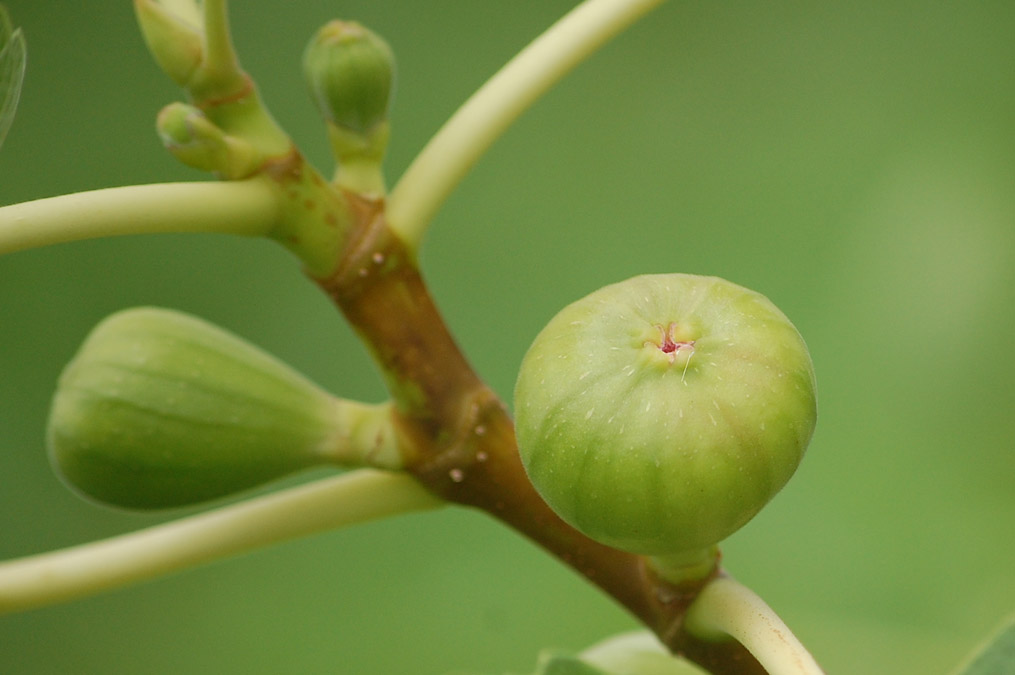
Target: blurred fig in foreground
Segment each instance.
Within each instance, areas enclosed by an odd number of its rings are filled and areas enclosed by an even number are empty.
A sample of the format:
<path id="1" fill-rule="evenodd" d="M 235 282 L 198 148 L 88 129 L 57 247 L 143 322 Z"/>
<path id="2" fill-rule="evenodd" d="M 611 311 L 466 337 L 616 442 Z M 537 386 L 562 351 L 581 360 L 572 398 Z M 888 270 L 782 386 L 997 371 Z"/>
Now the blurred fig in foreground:
<path id="1" fill-rule="evenodd" d="M 158 508 L 182 506 L 228 495 L 312 466 L 335 461 L 337 451 L 347 444 L 349 415 L 339 401 L 284 364 L 230 333 L 193 317 L 164 309 L 140 308 L 117 313 L 98 324 L 61 375 L 49 418 L 48 443 L 51 459 L 59 474 L 76 490 L 102 503 L 131 508 Z"/>

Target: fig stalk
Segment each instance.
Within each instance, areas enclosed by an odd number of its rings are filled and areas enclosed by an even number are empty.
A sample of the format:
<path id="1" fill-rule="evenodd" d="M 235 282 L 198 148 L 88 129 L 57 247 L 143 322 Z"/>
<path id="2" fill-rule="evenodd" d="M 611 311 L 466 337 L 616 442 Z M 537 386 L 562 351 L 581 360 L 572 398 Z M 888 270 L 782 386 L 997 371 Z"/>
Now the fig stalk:
<path id="1" fill-rule="evenodd" d="M 724 574 L 706 585 L 689 609 L 684 622 L 688 633 L 707 641 L 720 641 L 734 639 L 745 645 L 771 675 L 822 675 L 823 671 L 808 651 L 770 607 L 751 590 Z"/>
<path id="2" fill-rule="evenodd" d="M 428 142 L 399 180 L 390 196 L 388 216 L 392 228 L 412 250 L 418 250 L 427 226 L 445 201 L 476 162 L 516 119 L 555 84 L 598 49 L 641 17 L 662 4 L 663 0 L 584 0 L 530 43 L 468 99 Z"/>
<path id="3" fill-rule="evenodd" d="M 323 479 L 117 537 L 24 558 L 0 562 L 0 614 L 41 607 L 118 588 L 291 539 L 400 514 L 437 508 L 445 504 L 405 474 L 368 469 Z"/>
<path id="4" fill-rule="evenodd" d="M 280 217 L 281 209 L 277 191 L 270 181 L 258 179 L 226 182 L 188 182 L 114 187 L 46 198 L 0 207 L 0 255 L 60 243 L 114 236 L 184 232 L 202 232 L 264 237 L 272 233 Z"/>
<path id="5" fill-rule="evenodd" d="M 338 306 L 371 351 L 383 373 L 396 404 L 395 418 L 411 458 L 406 467 L 426 488 L 449 501 L 481 509 L 534 541 L 618 601 L 673 650 L 678 642 L 690 659 L 731 675 L 756 675 L 764 672 L 750 654 L 737 642 L 713 644 L 686 637 L 681 625 L 684 612 L 706 580 L 690 580 L 680 584 L 669 583 L 651 568 L 644 557 L 605 545 L 576 530 L 551 509 L 532 486 L 519 457 L 514 426 L 503 403 L 479 379 L 462 354 L 441 317 L 418 268 L 411 248 L 389 228 L 382 204 L 366 203 L 353 210 L 357 217 L 353 228 L 358 246 L 346 252 L 333 276 L 315 280 Z"/>

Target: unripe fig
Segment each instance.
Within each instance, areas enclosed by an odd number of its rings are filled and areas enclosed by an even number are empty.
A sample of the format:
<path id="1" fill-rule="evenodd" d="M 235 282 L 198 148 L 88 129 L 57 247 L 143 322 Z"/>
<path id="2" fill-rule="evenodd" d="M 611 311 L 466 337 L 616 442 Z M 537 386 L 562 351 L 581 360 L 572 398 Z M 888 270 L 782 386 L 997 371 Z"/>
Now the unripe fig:
<path id="1" fill-rule="evenodd" d="M 783 313 L 762 295 L 719 278 L 681 274 L 643 275 L 601 289 L 561 310 L 539 334 L 523 360 L 514 395 L 519 450 L 530 479 L 551 508 L 574 527 L 602 543 L 634 553 L 666 557 L 709 549 L 750 520 L 783 486 L 796 470 L 812 434 L 816 418 L 815 383 L 811 360 L 802 338 Z"/>
<path id="2" fill-rule="evenodd" d="M 366 135 L 387 119 L 394 82 L 394 56 L 389 46 L 381 37 L 356 22 L 334 20 L 322 27 L 307 46 L 303 58 L 304 75 L 315 103 L 326 120 L 340 127 L 356 133 Z"/>
<path id="3" fill-rule="evenodd" d="M 326 121 L 329 143 L 338 165 L 332 182 L 341 189 L 379 199 L 385 192 L 382 165 L 390 134 L 389 112 L 395 80 L 395 61 L 393 52 L 382 38 L 358 23 L 334 20 L 322 27 L 308 44 L 303 57 L 304 76 L 316 105 Z"/>
<path id="4" fill-rule="evenodd" d="M 332 396 L 263 351 L 215 326 L 181 313 L 153 308 L 139 308 L 116 313 L 97 325 L 61 375 L 50 413 L 47 439 L 52 463 L 65 480 L 84 495 L 109 504 L 133 508 L 156 508 L 181 506 L 227 495 L 331 459 L 346 434 L 347 413 Z"/>

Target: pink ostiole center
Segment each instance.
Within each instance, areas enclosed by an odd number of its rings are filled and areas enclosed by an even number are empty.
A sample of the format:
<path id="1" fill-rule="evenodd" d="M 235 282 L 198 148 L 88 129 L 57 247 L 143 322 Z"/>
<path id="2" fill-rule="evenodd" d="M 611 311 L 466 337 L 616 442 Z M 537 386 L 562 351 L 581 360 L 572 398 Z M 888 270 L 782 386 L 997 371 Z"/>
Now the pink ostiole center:
<path id="1" fill-rule="evenodd" d="M 682 350 L 689 350 L 693 352 L 695 341 L 683 341 L 674 339 L 674 334 L 678 326 L 674 323 L 670 323 L 665 328 L 661 325 L 657 326 L 661 335 L 661 340 L 658 346 L 662 352 L 669 355 L 671 362 L 675 359 L 678 352 Z"/>

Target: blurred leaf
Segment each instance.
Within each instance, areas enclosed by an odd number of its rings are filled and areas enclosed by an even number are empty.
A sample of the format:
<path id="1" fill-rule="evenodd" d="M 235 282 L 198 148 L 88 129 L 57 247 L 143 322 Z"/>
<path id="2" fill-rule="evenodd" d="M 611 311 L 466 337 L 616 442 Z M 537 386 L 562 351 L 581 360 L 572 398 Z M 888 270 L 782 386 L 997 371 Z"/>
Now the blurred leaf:
<path id="1" fill-rule="evenodd" d="M 636 631 L 610 637 L 590 647 L 577 655 L 562 650 L 552 649 L 544 650 L 540 653 L 535 671 L 530 675 L 700 675 L 706 672 L 693 664 L 669 653 L 653 635 L 646 631 Z M 473 673 L 455 672 L 447 675 L 477 675 Z"/>
<path id="2" fill-rule="evenodd" d="M 587 663 L 576 656 L 562 652 L 554 651 L 546 651 L 541 656 L 534 675 L 612 675 L 608 672 L 600 669 Z"/>
<path id="3" fill-rule="evenodd" d="M 618 675 L 610 671 L 606 671 L 591 665 L 574 655 L 567 652 L 556 650 L 545 650 L 540 653 L 536 669 L 531 675 Z M 445 675 L 481 675 L 473 672 L 456 671 Z M 513 675 L 509 672 L 504 675 Z"/>
<path id="4" fill-rule="evenodd" d="M 647 631 L 636 631 L 612 636 L 583 651 L 580 656 L 585 663 L 592 664 L 611 675 L 701 675 L 705 672 L 693 664 L 668 652 L 653 634 Z"/>
<path id="5" fill-rule="evenodd" d="M 1011 616 L 980 648 L 966 667 L 960 669 L 956 675 L 1015 675 L 1015 616 Z"/>
<path id="6" fill-rule="evenodd" d="M 0 147 L 3 143 L 14 117 L 20 94 L 26 63 L 26 45 L 21 29 L 14 29 L 5 7 L 0 4 Z"/>

